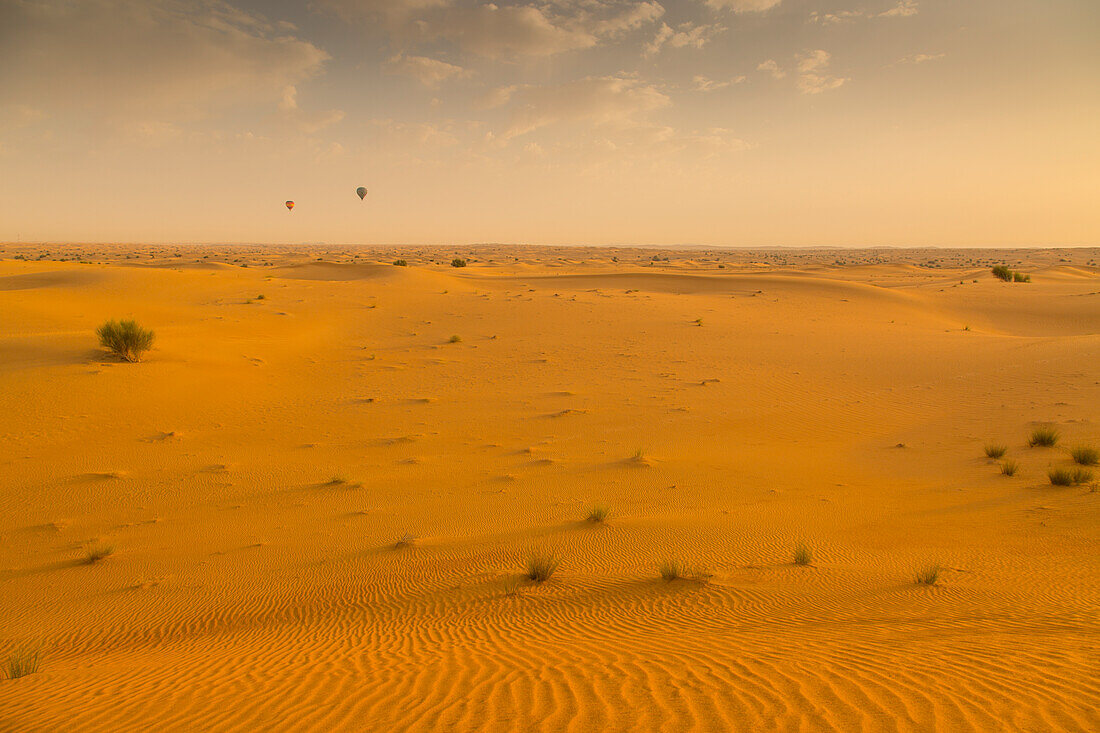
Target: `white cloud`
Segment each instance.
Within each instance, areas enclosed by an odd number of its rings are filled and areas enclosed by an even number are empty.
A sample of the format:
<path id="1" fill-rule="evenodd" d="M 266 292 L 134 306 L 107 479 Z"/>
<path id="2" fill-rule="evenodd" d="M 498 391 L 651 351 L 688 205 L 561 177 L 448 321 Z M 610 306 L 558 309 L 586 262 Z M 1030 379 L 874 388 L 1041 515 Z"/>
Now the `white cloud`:
<path id="1" fill-rule="evenodd" d="M 757 65 L 757 70 L 766 72 L 776 79 L 783 79 L 786 75 L 786 71 L 783 70 L 774 59 L 769 59 Z"/>
<path id="2" fill-rule="evenodd" d="M 919 64 L 941 59 L 945 57 L 946 53 L 930 54 L 919 53 L 904 57 L 898 61 L 898 63 L 907 64 Z"/>
<path id="3" fill-rule="evenodd" d="M 508 4 L 460 2 L 456 0 L 397 0 L 391 3 L 384 0 L 319 0 L 320 5 L 347 19 L 369 20 L 385 28 L 398 48 L 405 50 L 446 40 L 463 53 L 493 59 L 546 56 L 593 47 L 604 41 L 613 40 L 658 20 L 665 13 L 662 5 L 655 0 L 547 0 L 543 2 Z"/>
<path id="4" fill-rule="evenodd" d="M 286 105 L 285 90 L 319 72 L 328 55 L 313 44 L 287 34 L 261 16 L 249 13 L 219 0 L 147 0 L 138 3 L 125 0 L 38 1 L 9 0 L 4 4 L 2 24 L 19 30 L 4 37 L 4 62 L 0 67 L 0 96 L 47 110 L 76 108 L 106 116 L 158 118 L 166 114 L 204 116 L 217 107 L 257 103 Z"/>
<path id="5" fill-rule="evenodd" d="M 715 24 L 709 25 L 696 25 L 689 22 L 679 24 L 675 30 L 666 24 L 662 24 L 653 40 L 647 44 L 644 50 L 648 56 L 657 53 L 665 47 L 676 48 L 702 48 L 715 35 L 725 30 L 724 26 Z"/>
<path id="6" fill-rule="evenodd" d="M 655 87 L 628 76 L 591 77 L 554 85 L 538 86 L 530 85 L 506 87 L 496 91 L 491 101 L 492 106 L 505 106 L 509 111 L 508 124 L 504 132 L 505 139 L 521 136 L 539 128 L 561 123 L 583 123 L 588 125 L 626 128 L 640 126 L 648 113 L 666 106 L 670 103 L 670 99 Z"/>
<path id="7" fill-rule="evenodd" d="M 798 74 L 797 81 L 798 90 L 806 94 L 816 94 L 840 87 L 850 79 L 833 76 L 828 73 L 831 57 L 828 52 L 818 49 L 804 54 L 799 57 L 797 65 Z"/>
<path id="8" fill-rule="evenodd" d="M 919 12 L 918 3 L 914 0 L 900 0 L 897 4 L 886 10 L 877 12 L 868 10 L 849 10 L 827 13 L 811 12 L 809 17 L 811 21 L 824 25 L 832 25 L 849 22 L 864 18 L 905 17 L 915 16 Z"/>
<path id="9" fill-rule="evenodd" d="M 731 86 L 731 85 L 743 83 L 747 77 L 742 75 L 723 81 L 718 81 L 699 75 L 695 75 L 692 81 L 692 87 L 695 91 L 704 92 L 704 93 L 714 91 Z"/>
<path id="10" fill-rule="evenodd" d="M 760 12 L 764 12 L 780 4 L 782 0 L 705 0 L 706 4 L 710 7 L 717 10 L 725 9 L 729 9 L 738 14 L 745 13 Z"/>
<path id="11" fill-rule="evenodd" d="M 448 79 L 469 76 L 470 72 L 460 66 L 422 56 L 409 56 L 399 53 L 388 60 L 386 67 L 389 72 L 414 78 L 422 84 L 430 88 L 435 88 Z"/>

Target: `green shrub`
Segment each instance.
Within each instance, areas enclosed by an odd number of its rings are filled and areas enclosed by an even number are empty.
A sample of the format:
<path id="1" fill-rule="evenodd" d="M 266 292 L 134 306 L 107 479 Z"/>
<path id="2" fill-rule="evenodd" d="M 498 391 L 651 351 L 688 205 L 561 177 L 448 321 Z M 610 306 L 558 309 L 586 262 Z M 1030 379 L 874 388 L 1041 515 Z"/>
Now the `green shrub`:
<path id="1" fill-rule="evenodd" d="M 466 267 L 467 263 L 464 259 L 456 258 L 451 261 L 450 266 L 457 268 Z"/>
<path id="2" fill-rule="evenodd" d="M 1090 482 L 1092 479 L 1093 475 L 1091 471 L 1080 467 L 1073 470 L 1073 480 L 1074 484 L 1084 484 Z"/>
<path id="3" fill-rule="evenodd" d="M 798 543 L 795 548 L 793 557 L 795 565 L 804 566 L 809 565 L 812 561 L 812 551 L 803 543 Z"/>
<path id="4" fill-rule="evenodd" d="M 1075 462 L 1081 465 L 1096 465 L 1100 460 L 1100 451 L 1094 448 L 1086 446 L 1076 446 L 1070 452 L 1072 457 Z"/>
<path id="5" fill-rule="evenodd" d="M 1031 281 L 1030 275 L 1018 272 L 1013 272 L 1013 282 L 1020 283 L 1030 283 Z"/>
<path id="6" fill-rule="evenodd" d="M 1007 447 L 1003 445 L 989 444 L 984 447 L 986 456 L 994 460 L 1002 458 L 1007 451 Z"/>
<path id="7" fill-rule="evenodd" d="M 408 265 L 407 261 L 403 259 L 398 259 L 392 262 L 393 266 L 407 267 Z"/>
<path id="8" fill-rule="evenodd" d="M 1044 426 L 1035 428 L 1030 435 L 1028 442 L 1029 447 L 1053 447 L 1058 441 L 1060 435 L 1057 429 L 1049 426 Z"/>
<path id="9" fill-rule="evenodd" d="M 1012 280 L 1012 271 L 1005 265 L 992 266 L 992 271 L 993 275 L 1005 282 L 1008 282 Z"/>
<path id="10" fill-rule="evenodd" d="M 1048 477 L 1051 484 L 1057 486 L 1069 486 L 1074 483 L 1075 475 L 1073 470 L 1061 468 L 1056 468 L 1048 470 Z"/>
<path id="11" fill-rule="evenodd" d="M 154 332 L 143 328 L 133 320 L 125 320 L 119 321 L 109 320 L 96 330 L 101 345 L 128 362 L 138 362 L 143 354 L 150 349 L 155 339 Z"/>

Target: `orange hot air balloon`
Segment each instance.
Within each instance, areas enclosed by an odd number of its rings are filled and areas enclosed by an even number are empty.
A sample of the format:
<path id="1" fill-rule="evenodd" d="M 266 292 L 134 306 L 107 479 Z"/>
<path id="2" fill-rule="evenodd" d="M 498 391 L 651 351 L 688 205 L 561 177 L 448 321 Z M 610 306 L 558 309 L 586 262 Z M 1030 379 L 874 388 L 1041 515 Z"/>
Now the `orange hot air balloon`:
<path id="1" fill-rule="evenodd" d="M 287 200 L 285 204 L 288 210 L 292 210 L 295 206 L 295 202 L 291 200 Z"/>

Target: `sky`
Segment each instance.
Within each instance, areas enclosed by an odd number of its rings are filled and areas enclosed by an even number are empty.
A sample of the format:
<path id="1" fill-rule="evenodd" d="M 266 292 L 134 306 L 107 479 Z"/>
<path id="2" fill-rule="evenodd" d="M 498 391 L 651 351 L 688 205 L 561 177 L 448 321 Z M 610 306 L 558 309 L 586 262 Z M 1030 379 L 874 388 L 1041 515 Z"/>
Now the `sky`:
<path id="1" fill-rule="evenodd" d="M 1100 246 L 1100 2 L 1093 0 L 329 0 L 0 0 L 0 241 L 436 244 L 506 243 L 746 246 Z M 371 191 L 362 203 L 354 191 L 361 184 Z"/>

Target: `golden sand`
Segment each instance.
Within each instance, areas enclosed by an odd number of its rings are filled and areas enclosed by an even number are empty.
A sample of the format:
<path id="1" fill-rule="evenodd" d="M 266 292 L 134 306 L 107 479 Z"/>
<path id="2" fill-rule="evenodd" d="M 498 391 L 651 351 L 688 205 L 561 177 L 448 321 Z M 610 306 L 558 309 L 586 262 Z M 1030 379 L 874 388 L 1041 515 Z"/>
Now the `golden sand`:
<path id="1" fill-rule="evenodd" d="M 443 248 L 3 246 L 0 257 L 0 654 L 39 649 L 39 671 L 0 683 L 0 731 L 353 731 L 1100 731 L 1100 493 L 1094 485 L 1051 486 L 1047 469 L 1073 466 L 1067 447 L 1100 444 L 1100 271 L 1097 251 L 781 250 L 751 252 L 505 247 Z M 157 331 L 156 347 L 138 364 L 122 363 L 98 347 L 93 331 L 107 319 L 130 317 Z M 521 578 L 531 552 L 556 555 L 561 568 L 544 584 Z M 1054 448 L 1027 448 L 1029 430 L 1050 423 L 1062 433 Z M 1000 283 L 988 269 L 1002 261 L 1033 276 L 1029 284 Z M 1007 478 L 982 449 L 1001 442 L 1020 471 Z M 689 579 L 662 581 L 658 565 L 672 559 L 691 569 Z M 935 563 L 942 568 L 935 585 L 917 584 L 917 573 Z M 597 504 L 611 510 L 604 523 L 584 519 Z M 793 563 L 799 542 L 813 554 L 809 565 Z M 114 553 L 90 564 L 85 553 L 98 546 Z"/>

